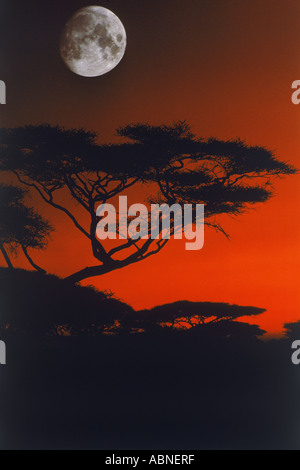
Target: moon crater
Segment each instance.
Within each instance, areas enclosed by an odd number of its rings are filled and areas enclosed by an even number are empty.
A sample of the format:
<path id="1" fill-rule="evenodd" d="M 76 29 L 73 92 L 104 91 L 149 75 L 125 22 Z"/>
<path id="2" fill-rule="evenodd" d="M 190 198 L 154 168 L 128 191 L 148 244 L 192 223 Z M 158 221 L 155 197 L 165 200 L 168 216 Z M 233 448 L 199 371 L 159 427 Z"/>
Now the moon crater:
<path id="1" fill-rule="evenodd" d="M 100 76 L 109 72 L 119 64 L 125 54 L 127 42 L 127 38 L 125 29 L 119 18 L 112 12 L 105 8 L 96 6 L 84 7 L 73 15 L 66 25 L 63 32 L 60 45 L 60 53 L 63 60 L 70 70 L 79 75 L 87 77 L 93 77 Z"/>

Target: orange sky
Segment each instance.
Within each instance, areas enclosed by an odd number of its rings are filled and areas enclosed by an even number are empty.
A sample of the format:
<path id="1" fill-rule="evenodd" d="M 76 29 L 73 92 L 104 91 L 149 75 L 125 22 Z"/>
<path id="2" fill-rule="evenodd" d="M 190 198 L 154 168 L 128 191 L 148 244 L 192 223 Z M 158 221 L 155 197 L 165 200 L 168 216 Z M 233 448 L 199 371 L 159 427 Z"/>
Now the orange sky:
<path id="1" fill-rule="evenodd" d="M 39 19 L 45 25 L 34 33 L 34 24 L 21 27 L 18 45 L 9 26 L 15 11 L 7 6 L 7 28 L 2 31 L 11 47 L 0 57 L 8 90 L 8 106 L 1 108 L 1 124 L 9 126 L 47 122 L 68 126 L 81 126 L 98 131 L 103 141 L 111 141 L 115 127 L 132 122 L 168 123 L 185 118 L 197 134 L 204 137 L 215 136 L 221 139 L 240 137 L 253 145 L 261 145 L 275 150 L 278 156 L 300 168 L 299 129 L 299 108 L 291 103 L 291 83 L 300 78 L 300 6 L 297 0 L 220 0 L 212 1 L 174 0 L 137 2 L 137 0 L 101 2 L 119 14 L 128 32 L 128 49 L 124 61 L 114 72 L 98 79 L 85 79 L 74 75 L 65 68 L 58 55 L 57 44 L 62 26 L 73 11 L 90 2 L 80 1 L 53 2 L 51 12 L 38 7 L 38 2 L 28 1 L 35 5 L 33 21 Z M 173 240 L 162 253 L 141 263 L 90 281 L 100 289 L 109 289 L 136 308 L 147 308 L 163 303 L 182 300 L 227 302 L 266 308 L 267 313 L 253 321 L 272 334 L 280 332 L 284 323 L 300 319 L 299 263 L 300 259 L 300 223 L 298 219 L 300 175 L 275 182 L 276 198 L 235 220 L 224 217 L 224 227 L 231 236 L 231 242 L 210 230 L 206 231 L 205 248 L 199 252 L 185 252 L 183 242 Z M 46 252 L 34 254 L 35 259 L 50 272 L 65 275 L 95 262 L 90 256 L 90 248 L 63 215 L 47 209 L 47 214 L 55 223 L 57 230 Z M 30 55 L 34 34 L 42 35 L 40 43 Z M 16 264 L 23 266 L 21 257 Z"/>

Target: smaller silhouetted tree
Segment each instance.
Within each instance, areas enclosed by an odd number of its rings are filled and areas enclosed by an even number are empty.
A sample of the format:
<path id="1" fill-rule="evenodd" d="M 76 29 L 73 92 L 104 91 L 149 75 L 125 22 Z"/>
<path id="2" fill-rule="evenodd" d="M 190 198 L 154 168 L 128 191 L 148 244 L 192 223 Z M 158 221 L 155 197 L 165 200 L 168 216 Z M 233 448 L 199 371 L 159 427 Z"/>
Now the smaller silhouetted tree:
<path id="1" fill-rule="evenodd" d="M 21 188 L 12 186 L 0 185 L 0 198 L 1 202 L 0 211 L 0 249 L 9 268 L 13 268 L 12 262 L 9 253 L 16 251 L 20 248 L 23 252 L 31 266 L 36 270 L 42 272 L 46 272 L 36 264 L 28 253 L 28 249 L 42 249 L 46 248 L 49 236 L 53 229 L 49 223 L 39 214 L 34 209 L 24 205 L 24 199 L 26 192 Z"/>
<path id="2" fill-rule="evenodd" d="M 232 305 L 225 303 L 201 302 L 180 301 L 162 305 L 149 310 L 144 310 L 128 314 L 118 318 L 118 324 L 114 332 L 122 334 L 135 333 L 156 333 L 163 332 L 198 331 L 206 331 L 208 327 L 213 327 L 218 324 L 225 325 L 227 321 L 230 324 L 241 318 L 256 316 L 265 312 L 265 310 L 260 308 L 248 306 Z"/>

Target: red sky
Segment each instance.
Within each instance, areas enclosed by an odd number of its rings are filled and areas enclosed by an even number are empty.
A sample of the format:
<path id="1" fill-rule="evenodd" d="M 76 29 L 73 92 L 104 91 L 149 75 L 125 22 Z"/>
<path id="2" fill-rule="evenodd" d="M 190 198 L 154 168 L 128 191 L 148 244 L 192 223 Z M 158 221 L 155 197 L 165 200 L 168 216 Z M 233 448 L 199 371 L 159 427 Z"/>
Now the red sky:
<path id="1" fill-rule="evenodd" d="M 30 0 L 26 8 L 19 2 L 3 2 L 6 25 L 2 24 L 1 37 L 8 46 L 0 57 L 8 93 L 8 104 L 1 108 L 1 124 L 7 126 L 48 122 L 69 127 L 84 127 L 99 132 L 100 140 L 107 142 L 113 139 L 115 127 L 133 122 L 149 122 L 153 124 L 169 124 L 176 120 L 187 119 L 196 134 L 204 137 L 215 136 L 221 139 L 241 138 L 253 145 L 262 145 L 274 150 L 281 159 L 290 161 L 300 168 L 299 129 L 299 108 L 291 103 L 292 82 L 300 78 L 300 6 L 298 0 L 189 0 L 139 1 L 135 0 L 102 2 L 120 16 L 128 32 L 128 49 L 124 60 L 117 69 L 104 77 L 86 79 L 70 73 L 59 58 L 58 49 L 59 35 L 66 20 L 78 8 L 91 3 L 84 1 L 53 1 L 49 7 Z M 214 301 L 256 306 L 267 309 L 267 314 L 253 320 L 271 333 L 281 332 L 283 323 L 300 320 L 299 264 L 300 260 L 300 223 L 298 219 L 300 175 L 275 182 L 276 198 L 235 220 L 224 217 L 224 226 L 231 236 L 231 242 L 210 230 L 206 232 L 205 248 L 199 252 L 186 252 L 182 242 L 174 241 L 160 254 L 141 263 L 88 282 L 102 289 L 109 289 L 136 308 L 145 308 L 182 299 L 197 301 Z M 61 275 L 69 274 L 85 266 L 94 264 L 89 247 L 64 216 L 48 209 L 47 214 L 55 223 L 57 230 L 47 251 L 35 254 L 35 258 L 50 272 Z M 22 21 L 13 20 L 18 13 Z M 16 264 L 23 265 L 20 258 Z M 14 38 L 18 30 L 18 41 Z"/>

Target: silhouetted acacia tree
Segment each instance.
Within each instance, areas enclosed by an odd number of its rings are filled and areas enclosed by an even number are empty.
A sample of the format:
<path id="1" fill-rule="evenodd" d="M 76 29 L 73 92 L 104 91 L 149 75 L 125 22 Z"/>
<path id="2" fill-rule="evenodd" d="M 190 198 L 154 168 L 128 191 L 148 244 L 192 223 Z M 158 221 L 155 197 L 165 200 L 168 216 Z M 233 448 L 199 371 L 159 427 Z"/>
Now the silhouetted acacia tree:
<path id="1" fill-rule="evenodd" d="M 28 261 L 35 270 L 44 271 L 36 264 L 28 253 L 28 249 L 44 249 L 47 245 L 47 240 L 52 230 L 51 225 L 38 214 L 35 210 L 24 205 L 24 200 L 25 192 L 22 188 L 11 186 L 0 185 L 0 198 L 1 202 L 0 209 L 0 249 L 9 268 L 13 267 L 11 260 L 9 256 L 8 252 L 21 248 Z"/>
<path id="2" fill-rule="evenodd" d="M 135 312 L 126 315 L 122 318 L 118 318 L 119 323 L 115 330 L 121 333 L 129 331 L 139 333 L 155 333 L 161 331 L 169 331 L 178 332 L 184 330 L 192 330 L 205 327 L 212 326 L 221 322 L 231 322 L 243 317 L 258 316 L 266 311 L 256 307 L 247 307 L 236 305 L 232 305 L 225 303 L 179 301 L 155 307 L 152 309 Z"/>
<path id="3" fill-rule="evenodd" d="M 149 202 L 175 204 L 205 204 L 205 224 L 223 232 L 216 216 L 223 214 L 238 215 L 256 203 L 268 201 L 272 194 L 271 180 L 275 177 L 294 174 L 296 170 L 289 164 L 281 161 L 270 151 L 263 147 L 249 146 L 240 140 L 221 141 L 214 138 L 206 139 L 197 138 L 184 121 L 170 126 L 151 126 L 147 124 L 130 125 L 117 130 L 117 134 L 125 140 L 119 145 L 98 145 L 96 134 L 82 130 L 68 130 L 48 125 L 1 130 L 0 162 L 2 170 L 13 172 L 22 184 L 37 191 L 45 202 L 66 214 L 91 245 L 93 255 L 98 262 L 96 266 L 87 267 L 69 277 L 70 281 L 77 282 L 90 277 L 101 275 L 143 260 L 161 251 L 168 240 L 120 240 L 118 245 L 109 250 L 97 239 L 96 232 L 97 223 L 96 208 L 135 185 L 148 183 L 150 195 Z M 72 201 L 76 201 L 87 213 L 89 220 L 88 226 L 74 213 Z M 58 202 L 58 194 L 62 190 L 71 197 L 65 197 L 64 202 Z"/>

